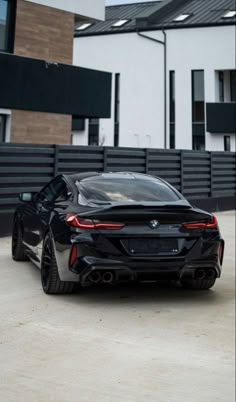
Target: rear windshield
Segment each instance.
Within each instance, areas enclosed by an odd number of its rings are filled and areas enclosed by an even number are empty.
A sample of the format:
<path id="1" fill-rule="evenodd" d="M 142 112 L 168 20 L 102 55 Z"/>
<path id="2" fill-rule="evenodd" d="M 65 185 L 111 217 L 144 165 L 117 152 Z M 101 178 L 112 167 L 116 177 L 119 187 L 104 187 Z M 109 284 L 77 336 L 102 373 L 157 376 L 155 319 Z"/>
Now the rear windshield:
<path id="1" fill-rule="evenodd" d="M 81 181 L 78 185 L 79 192 L 87 201 L 112 202 L 144 202 L 167 201 L 177 201 L 181 199 L 173 190 L 160 180 L 153 178 L 148 179 L 136 178 L 108 178 L 96 177 L 96 179 L 92 178 Z"/>

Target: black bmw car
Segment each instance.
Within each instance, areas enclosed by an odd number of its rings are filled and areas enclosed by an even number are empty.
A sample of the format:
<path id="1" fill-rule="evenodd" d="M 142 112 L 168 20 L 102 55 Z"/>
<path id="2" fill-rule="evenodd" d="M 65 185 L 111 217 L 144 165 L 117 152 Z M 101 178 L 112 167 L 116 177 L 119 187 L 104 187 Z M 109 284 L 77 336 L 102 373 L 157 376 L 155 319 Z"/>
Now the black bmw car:
<path id="1" fill-rule="evenodd" d="M 69 293 L 73 291 L 77 283 L 84 285 L 104 283 L 111 284 L 126 281 L 146 281 L 169 280 L 181 283 L 183 287 L 195 289 L 209 289 L 214 285 L 216 278 L 220 278 L 225 243 L 221 237 L 215 216 L 194 207 L 174 188 L 162 179 L 142 174 L 124 172 L 120 173 L 87 173 L 57 176 L 38 193 L 20 193 L 21 203 L 15 210 L 12 240 L 12 256 L 15 261 L 31 260 L 40 268 L 43 291 L 49 294 Z"/>

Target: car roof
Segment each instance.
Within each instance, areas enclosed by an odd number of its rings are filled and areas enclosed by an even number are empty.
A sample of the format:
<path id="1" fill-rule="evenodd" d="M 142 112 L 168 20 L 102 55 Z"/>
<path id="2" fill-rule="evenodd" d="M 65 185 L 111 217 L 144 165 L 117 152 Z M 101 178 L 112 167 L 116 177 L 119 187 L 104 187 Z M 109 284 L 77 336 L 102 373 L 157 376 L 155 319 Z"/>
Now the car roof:
<path id="1" fill-rule="evenodd" d="M 153 179 L 154 177 L 150 175 L 139 173 L 130 172 L 126 171 L 128 172 L 88 172 L 69 175 L 68 176 L 73 182 L 80 181 L 84 180 L 84 179 L 100 177 L 100 178 L 109 179 L 113 178 L 114 179 L 121 178 L 128 179 L 126 178 L 139 179 L 137 178 Z"/>

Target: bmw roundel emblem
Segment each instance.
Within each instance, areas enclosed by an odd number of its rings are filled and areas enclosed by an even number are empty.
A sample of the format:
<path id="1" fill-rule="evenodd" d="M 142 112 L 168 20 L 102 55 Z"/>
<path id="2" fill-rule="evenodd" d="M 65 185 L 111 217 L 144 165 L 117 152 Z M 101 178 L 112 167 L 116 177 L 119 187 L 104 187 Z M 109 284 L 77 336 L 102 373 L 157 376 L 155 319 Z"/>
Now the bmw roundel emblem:
<path id="1" fill-rule="evenodd" d="M 152 220 L 152 222 L 151 220 L 149 224 L 152 229 L 155 229 L 159 227 L 159 222 L 156 220 Z"/>

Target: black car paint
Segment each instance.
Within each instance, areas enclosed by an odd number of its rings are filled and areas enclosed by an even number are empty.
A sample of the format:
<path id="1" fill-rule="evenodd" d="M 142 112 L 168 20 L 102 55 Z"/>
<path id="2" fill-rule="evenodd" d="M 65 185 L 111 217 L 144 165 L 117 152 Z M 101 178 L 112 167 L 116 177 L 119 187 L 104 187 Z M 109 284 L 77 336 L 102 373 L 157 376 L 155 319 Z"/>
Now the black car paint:
<path id="1" fill-rule="evenodd" d="M 64 181 L 70 190 L 70 197 L 54 202 L 43 202 L 40 196 L 44 191 L 34 196 L 33 201 L 21 204 L 16 209 L 15 218 L 21 223 L 23 238 L 29 257 L 40 267 L 44 237 L 49 230 L 53 239 L 60 280 L 86 283 L 89 274 L 94 270 L 113 271 L 117 280 L 123 277 L 127 279 L 145 278 L 168 278 L 178 279 L 184 276 L 193 277 L 195 270 L 201 268 L 213 268 L 219 278 L 221 273 L 221 265 L 219 259 L 219 248 L 222 241 L 218 228 L 205 230 L 199 229 L 185 229 L 181 224 L 185 222 L 202 221 L 212 216 L 207 212 L 194 208 L 180 195 L 180 201 L 172 203 L 135 203 L 128 205 L 121 203 L 113 203 L 113 205 L 78 205 L 78 192 L 74 183 L 75 177 L 79 180 L 96 175 L 93 173 L 71 176 L 62 175 L 57 178 Z M 137 253 L 133 254 L 129 252 L 127 245 L 130 238 L 135 239 L 179 239 L 180 248 L 175 255 L 159 255 Z M 71 227 L 64 222 L 68 213 L 74 213 L 84 218 L 110 220 L 126 223 L 124 227 L 118 230 L 84 229 Z M 69 267 L 69 260 L 72 244 L 76 244 L 77 258 L 73 265 Z M 153 219 L 158 219 L 159 227 L 152 229 L 148 223 Z"/>

